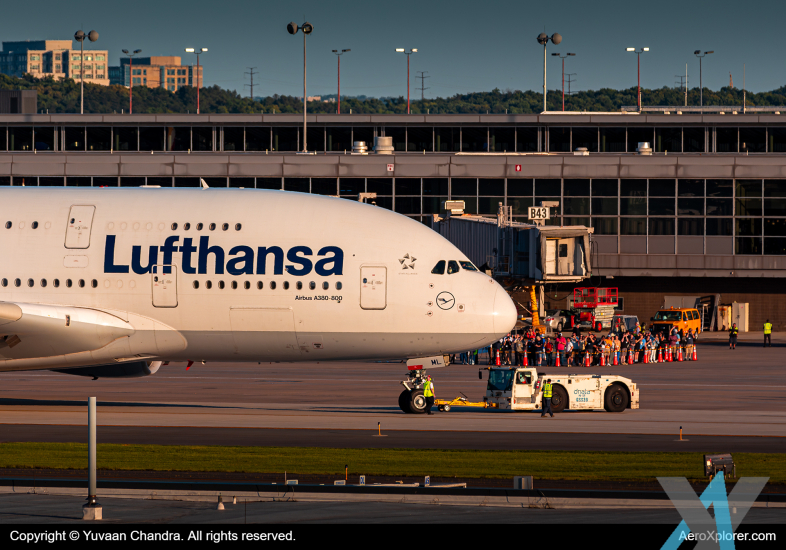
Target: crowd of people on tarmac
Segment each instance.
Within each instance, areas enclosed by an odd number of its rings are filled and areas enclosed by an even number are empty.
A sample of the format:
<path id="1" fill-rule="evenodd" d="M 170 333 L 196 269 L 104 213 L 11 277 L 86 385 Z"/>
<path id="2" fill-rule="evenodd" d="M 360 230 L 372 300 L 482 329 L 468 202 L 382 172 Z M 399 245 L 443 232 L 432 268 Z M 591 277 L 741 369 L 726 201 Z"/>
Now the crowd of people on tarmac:
<path id="1" fill-rule="evenodd" d="M 557 333 L 550 336 L 539 328 L 531 327 L 521 334 L 507 335 L 488 348 L 461 353 L 454 361 L 463 364 L 477 364 L 481 354 L 489 365 L 494 365 L 498 355 L 500 365 L 523 366 L 525 357 L 528 366 L 560 366 L 567 367 L 586 366 L 588 359 L 590 365 L 613 365 L 616 353 L 616 364 L 628 364 L 630 360 L 635 363 L 654 363 L 664 359 L 670 354 L 676 360 L 678 353 L 682 352 L 684 361 L 693 359 L 694 343 L 698 335 L 691 329 L 685 330 L 674 327 L 669 333 L 648 331 L 637 323 L 634 330 L 619 332 L 611 331 L 607 334 L 581 334 L 579 327 L 574 327 L 572 334 Z"/>

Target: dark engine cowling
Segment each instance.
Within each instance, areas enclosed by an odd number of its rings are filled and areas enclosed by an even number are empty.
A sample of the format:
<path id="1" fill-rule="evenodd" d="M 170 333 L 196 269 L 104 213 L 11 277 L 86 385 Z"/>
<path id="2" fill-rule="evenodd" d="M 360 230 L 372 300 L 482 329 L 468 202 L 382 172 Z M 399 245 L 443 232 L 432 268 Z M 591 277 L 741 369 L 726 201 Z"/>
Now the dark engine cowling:
<path id="1" fill-rule="evenodd" d="M 156 373 L 160 367 L 162 363 L 161 361 L 148 362 L 144 361 L 136 361 L 134 362 L 121 363 L 62 369 L 52 369 L 53 371 L 71 375 L 90 377 L 94 379 L 103 378 L 135 378 L 148 376 Z"/>

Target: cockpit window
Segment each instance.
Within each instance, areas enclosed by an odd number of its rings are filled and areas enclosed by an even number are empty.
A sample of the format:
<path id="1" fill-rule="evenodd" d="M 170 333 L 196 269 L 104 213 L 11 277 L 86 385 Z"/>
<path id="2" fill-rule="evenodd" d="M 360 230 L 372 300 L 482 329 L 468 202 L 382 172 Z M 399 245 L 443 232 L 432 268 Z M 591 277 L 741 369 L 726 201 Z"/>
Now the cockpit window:
<path id="1" fill-rule="evenodd" d="M 440 275 L 444 274 L 445 270 L 445 266 L 446 262 L 443 260 L 439 260 L 431 272 L 433 274 L 438 274 Z"/>
<path id="2" fill-rule="evenodd" d="M 459 263 L 464 270 L 473 271 L 477 272 L 478 270 L 471 262 L 467 261 L 460 261 Z"/>
<path id="3" fill-rule="evenodd" d="M 457 262 L 455 261 L 449 261 L 448 264 L 448 268 L 447 273 L 449 274 L 453 274 L 459 272 L 459 266 Z"/>

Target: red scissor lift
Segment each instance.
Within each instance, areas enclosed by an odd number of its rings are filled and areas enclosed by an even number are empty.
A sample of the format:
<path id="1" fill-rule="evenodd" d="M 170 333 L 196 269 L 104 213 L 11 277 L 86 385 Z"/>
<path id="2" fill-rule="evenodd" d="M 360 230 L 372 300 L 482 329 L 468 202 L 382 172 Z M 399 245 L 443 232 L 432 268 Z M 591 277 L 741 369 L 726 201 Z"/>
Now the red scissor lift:
<path id="1" fill-rule="evenodd" d="M 577 313 L 571 318 L 571 328 L 577 324 L 582 327 L 586 327 L 599 332 L 605 328 L 611 328 L 614 313 L 618 303 L 618 288 L 583 287 L 574 289 L 573 306 Z"/>

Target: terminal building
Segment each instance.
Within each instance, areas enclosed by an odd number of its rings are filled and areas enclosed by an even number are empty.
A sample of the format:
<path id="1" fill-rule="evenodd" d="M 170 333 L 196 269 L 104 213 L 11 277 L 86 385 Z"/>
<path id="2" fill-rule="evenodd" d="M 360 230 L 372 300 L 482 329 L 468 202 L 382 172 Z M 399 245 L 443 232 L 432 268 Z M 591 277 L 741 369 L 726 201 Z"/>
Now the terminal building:
<path id="1" fill-rule="evenodd" d="M 718 297 L 717 303 L 750 302 L 750 327 L 755 331 L 769 318 L 777 330 L 786 330 L 786 118 L 778 113 L 734 114 L 665 114 L 612 113 L 511 115 L 308 115 L 307 136 L 308 154 L 296 154 L 302 147 L 302 115 L 0 115 L 0 185 L 117 187 L 147 185 L 196 187 L 202 178 L 212 187 L 279 189 L 357 199 L 360 193 L 377 193 L 375 204 L 431 225 L 434 215 L 443 216 L 445 200 L 463 200 L 468 214 L 496 217 L 502 204 L 514 221 L 527 221 L 527 208 L 548 200 L 560 204 L 551 210 L 550 225 L 591 227 L 591 276 L 582 286 L 619 287 L 621 311 L 647 323 L 668 296 Z M 566 307 L 574 283 L 556 283 L 545 286 L 546 309 Z M 353 142 L 363 141 L 371 145 L 378 136 L 392 137 L 393 154 L 352 154 Z"/>
<path id="2" fill-rule="evenodd" d="M 37 78 L 53 78 L 59 81 L 66 78 L 77 79 L 84 78 L 85 82 L 102 85 L 109 85 L 108 66 L 108 50 L 81 50 L 77 46 L 74 50 L 72 40 L 39 40 L 29 41 L 3 42 L 3 49 L 0 53 L 0 73 L 20 78 L 27 74 Z"/>

